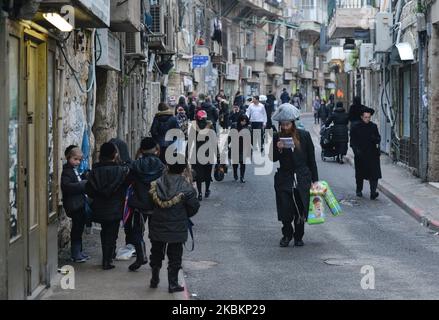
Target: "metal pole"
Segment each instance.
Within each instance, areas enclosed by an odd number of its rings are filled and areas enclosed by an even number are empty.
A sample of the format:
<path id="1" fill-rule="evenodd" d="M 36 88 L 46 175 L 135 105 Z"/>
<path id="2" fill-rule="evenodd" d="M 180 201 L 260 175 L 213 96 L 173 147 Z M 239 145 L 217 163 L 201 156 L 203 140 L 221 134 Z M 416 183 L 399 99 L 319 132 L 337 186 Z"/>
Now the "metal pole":
<path id="1" fill-rule="evenodd" d="M 425 182 L 427 181 L 428 150 L 428 124 L 427 107 L 424 103 L 425 86 L 424 63 L 425 41 L 425 32 L 418 32 L 418 38 L 419 48 L 418 52 L 419 60 L 418 69 L 419 67 L 419 100 L 418 104 L 419 110 L 419 153 L 419 175 L 422 181 Z"/>

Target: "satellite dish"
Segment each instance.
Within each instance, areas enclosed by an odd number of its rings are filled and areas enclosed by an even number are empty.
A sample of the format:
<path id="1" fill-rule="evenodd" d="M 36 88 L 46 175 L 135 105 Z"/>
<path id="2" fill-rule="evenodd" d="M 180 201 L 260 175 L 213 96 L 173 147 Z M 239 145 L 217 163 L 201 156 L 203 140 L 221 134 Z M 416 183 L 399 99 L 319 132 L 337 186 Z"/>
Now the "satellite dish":
<path id="1" fill-rule="evenodd" d="M 402 42 L 404 43 L 400 43 L 396 44 L 401 61 L 405 61 L 414 60 L 414 55 L 413 50 L 410 44 L 406 42 Z"/>

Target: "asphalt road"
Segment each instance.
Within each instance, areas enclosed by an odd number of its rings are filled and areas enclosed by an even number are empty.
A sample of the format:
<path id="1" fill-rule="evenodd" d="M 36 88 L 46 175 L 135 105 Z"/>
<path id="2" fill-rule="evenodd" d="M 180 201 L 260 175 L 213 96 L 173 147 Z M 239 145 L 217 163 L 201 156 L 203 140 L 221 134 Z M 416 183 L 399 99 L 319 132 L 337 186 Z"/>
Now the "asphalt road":
<path id="1" fill-rule="evenodd" d="M 193 299 L 439 299 L 439 278 L 437 274 L 439 263 L 439 237 L 419 224 L 381 193 L 377 201 L 369 200 L 368 183 L 365 183 L 364 198 L 359 199 L 355 195 L 354 170 L 349 164 L 342 165 L 332 162 L 322 162 L 320 158 L 320 146 L 315 138 L 316 156 L 320 179 L 328 181 L 342 206 L 344 214 L 338 217 L 331 217 L 328 210 L 325 224 L 305 227 L 304 247 L 280 248 L 281 223 L 277 221 L 272 174 L 267 176 L 254 176 L 251 166 L 248 170 L 246 184 L 235 183 L 230 172 L 223 182 L 213 182 L 211 199 L 203 200 L 200 212 L 194 218 L 195 252 L 184 251 L 184 270 L 187 284 Z M 363 290 L 361 282 L 372 285 L 371 266 L 374 272 L 374 289 Z M 312 117 L 305 117 L 303 121 L 306 127 L 310 127 Z M 360 273 L 366 265 L 368 280 L 362 278 L 367 274 Z"/>

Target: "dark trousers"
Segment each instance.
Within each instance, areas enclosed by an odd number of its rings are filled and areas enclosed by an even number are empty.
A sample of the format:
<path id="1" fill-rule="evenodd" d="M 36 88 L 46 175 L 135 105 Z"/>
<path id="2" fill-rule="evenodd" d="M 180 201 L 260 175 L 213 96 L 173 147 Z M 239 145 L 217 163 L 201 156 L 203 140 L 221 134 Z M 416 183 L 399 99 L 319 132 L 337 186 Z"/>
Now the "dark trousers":
<path id="1" fill-rule="evenodd" d="M 261 136 L 258 142 L 259 142 L 262 149 L 263 149 L 264 145 L 264 137 L 263 122 L 251 122 L 252 131 L 253 130 L 260 130 L 260 134 Z M 255 146 L 256 141 L 253 141 L 253 133 L 252 136 L 252 142 L 254 148 Z"/>
<path id="2" fill-rule="evenodd" d="M 181 269 L 182 261 L 183 247 L 183 243 L 168 243 L 157 241 L 151 240 L 151 249 L 150 264 L 151 268 L 162 268 L 162 262 L 165 257 L 166 253 L 168 257 L 168 270 L 177 270 Z"/>
<path id="3" fill-rule="evenodd" d="M 236 164 L 233 164 L 233 168 L 234 176 L 237 177 L 238 175 L 238 166 L 240 166 L 240 177 L 243 178 L 244 178 L 245 175 L 246 165 L 242 163 L 238 164 L 240 165 Z"/>
<path id="4" fill-rule="evenodd" d="M 113 221 L 101 223 L 101 230 L 100 234 L 101 238 L 101 243 L 103 247 L 105 246 L 112 247 L 116 247 L 116 242 L 118 237 L 118 233 L 120 224 L 119 220 L 115 221 Z"/>
<path id="5" fill-rule="evenodd" d="M 82 242 L 82 236 L 86 222 L 86 219 L 85 212 L 80 211 L 82 212 L 76 212 L 76 213 L 72 215 L 72 220 L 71 235 L 70 233 L 72 243 L 78 242 Z"/>
<path id="6" fill-rule="evenodd" d="M 282 232 L 283 236 L 285 236 L 291 239 L 294 238 L 295 242 L 296 241 L 302 240 L 302 239 L 304 235 L 305 221 L 301 220 L 299 216 L 299 212 L 300 212 L 303 212 L 304 208 L 304 204 L 303 206 L 301 199 L 300 201 L 300 195 L 296 189 L 294 189 L 295 194 L 295 198 L 297 201 L 297 206 L 299 211 L 297 213 L 295 208 L 294 210 L 293 221 L 282 221 L 283 226 L 282 228 Z M 293 226 L 293 222 L 294 224 L 294 229 Z"/>
<path id="7" fill-rule="evenodd" d="M 373 194 L 376 192 L 378 184 L 378 179 L 372 179 L 374 180 L 369 180 L 371 194 Z M 361 192 L 363 190 L 364 180 L 365 179 L 360 178 L 356 178 L 356 190 L 357 192 Z"/>
<path id="8" fill-rule="evenodd" d="M 320 122 L 320 118 L 318 112 L 314 112 L 314 116 L 315 124 L 319 124 Z"/>
<path id="9" fill-rule="evenodd" d="M 201 195 L 202 191 L 202 183 L 204 182 L 200 181 L 196 181 L 197 189 L 199 194 L 200 193 Z M 205 189 L 207 192 L 210 188 L 211 181 L 205 181 L 206 189 Z"/>
<path id="10" fill-rule="evenodd" d="M 127 221 L 124 227 L 126 236 L 126 244 L 130 243 L 134 245 L 138 244 L 144 241 L 145 222 L 147 221 L 147 215 L 136 209 L 134 209 L 133 212 Z"/>
<path id="11" fill-rule="evenodd" d="M 301 223 L 297 217 L 294 221 L 294 229 L 293 227 L 292 222 L 286 221 L 282 221 L 283 225 L 282 230 L 282 234 L 287 237 L 291 239 L 294 238 L 295 241 L 302 240 L 302 239 L 304 235 L 304 227 L 305 225 L 303 220 Z"/>

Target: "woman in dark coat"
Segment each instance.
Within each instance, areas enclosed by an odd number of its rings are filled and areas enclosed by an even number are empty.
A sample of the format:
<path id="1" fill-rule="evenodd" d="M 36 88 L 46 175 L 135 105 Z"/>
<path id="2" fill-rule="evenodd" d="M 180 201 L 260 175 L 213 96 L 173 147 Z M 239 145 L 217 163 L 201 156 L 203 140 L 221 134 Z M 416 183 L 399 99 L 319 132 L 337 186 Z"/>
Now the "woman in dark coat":
<path id="1" fill-rule="evenodd" d="M 379 194 L 377 191 L 378 179 L 382 179 L 380 164 L 380 149 L 379 145 L 381 140 L 377 125 L 370 121 L 373 109 L 367 108 L 363 110 L 362 117 L 362 121 L 356 125 L 351 130 L 351 146 L 354 152 L 355 158 L 356 192 L 360 198 L 362 195 L 363 184 L 364 180 L 369 180 L 371 193 L 370 198 L 375 201 Z"/>
<path id="2" fill-rule="evenodd" d="M 303 246 L 304 224 L 308 217 L 308 213 L 310 197 L 310 189 L 313 183 L 318 182 L 318 173 L 315 158 L 314 146 L 309 132 L 296 128 L 295 123 L 294 110 L 288 110 L 284 109 L 282 113 L 276 114 L 272 119 L 280 122 L 280 132 L 274 136 L 273 161 L 280 161 L 280 167 L 275 175 L 275 181 L 276 203 L 278 215 L 278 220 L 283 222 L 283 227 L 282 229 L 283 237 L 280 242 L 280 247 L 287 247 L 293 238 L 295 246 Z M 288 138 L 292 137 L 294 144 L 294 148 L 286 148 L 287 146 L 280 138 Z M 294 229 L 291 223 L 294 221 Z"/>
<path id="3" fill-rule="evenodd" d="M 196 162 L 193 166 L 195 173 L 195 180 L 197 185 L 198 195 L 198 200 L 201 201 L 202 199 L 202 187 L 203 181 L 205 184 L 205 196 L 207 199 L 210 195 L 210 186 L 212 179 L 212 173 L 213 165 L 215 161 L 209 151 L 209 149 L 206 150 L 205 157 L 209 159 L 208 163 L 200 162 L 198 151 L 202 147 L 210 141 L 208 136 L 209 132 L 213 132 L 213 126 L 212 122 L 208 120 L 206 111 L 201 110 L 197 112 L 195 125 L 196 135 L 195 142 L 196 140 L 195 146 Z"/>
<path id="4" fill-rule="evenodd" d="M 99 162 L 94 165 L 90 173 L 85 189 L 88 196 L 93 199 L 92 206 L 92 221 L 96 222 L 101 224 L 101 239 L 103 255 L 102 266 L 104 270 L 112 269 L 115 266 L 111 264 L 113 255 L 115 251 L 120 222 L 123 215 L 124 203 L 127 187 L 127 177 L 129 173 L 129 167 L 118 164 L 118 152 L 116 146 L 111 143 L 104 143 L 100 149 Z"/>
<path id="5" fill-rule="evenodd" d="M 328 119 L 324 125 L 329 126 L 332 122 L 335 126 L 332 128 L 333 136 L 332 140 L 335 146 L 337 153 L 337 161 L 341 164 L 343 164 L 343 156 L 347 155 L 349 137 L 348 130 L 348 124 L 349 122 L 348 115 L 343 107 L 343 102 L 338 102 L 332 114 Z"/>
<path id="6" fill-rule="evenodd" d="M 239 152 L 238 157 L 239 158 L 234 161 L 238 160 L 238 163 L 233 163 L 233 167 L 234 179 L 236 182 L 238 179 L 238 165 L 240 168 L 240 182 L 245 184 L 245 174 L 246 166 L 245 161 L 247 157 L 250 157 L 250 148 L 246 148 L 249 150 L 245 150 L 244 141 L 244 137 L 246 133 L 250 139 L 251 135 L 249 125 L 249 118 L 245 114 L 241 114 L 238 120 L 237 127 L 237 131 L 243 135 L 239 136 L 238 143 L 238 148 Z M 231 152 L 233 157 L 233 145 Z M 244 151 L 248 151 L 248 154 L 244 154 Z M 242 131 L 247 131 L 245 133 Z"/>

